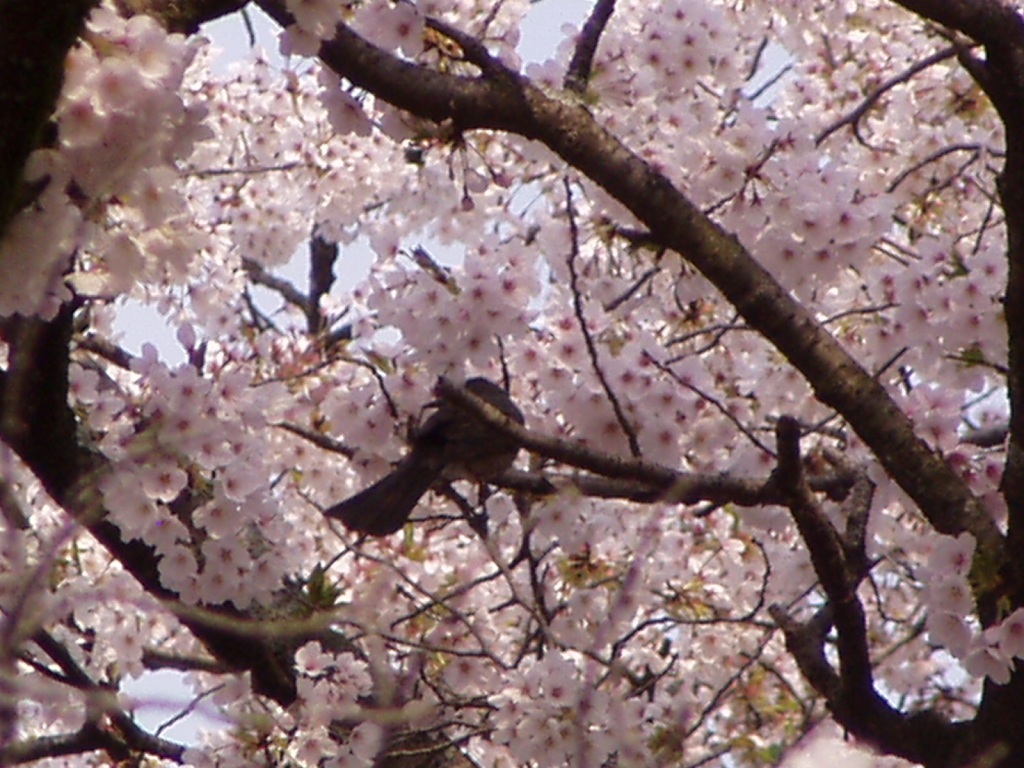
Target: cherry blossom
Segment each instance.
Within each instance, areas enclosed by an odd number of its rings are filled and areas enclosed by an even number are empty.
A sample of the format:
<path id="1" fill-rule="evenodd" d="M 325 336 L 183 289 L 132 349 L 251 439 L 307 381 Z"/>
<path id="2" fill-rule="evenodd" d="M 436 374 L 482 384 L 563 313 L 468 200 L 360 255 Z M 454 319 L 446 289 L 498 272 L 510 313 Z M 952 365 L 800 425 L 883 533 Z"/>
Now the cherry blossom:
<path id="1" fill-rule="evenodd" d="M 0 680 L 18 704 L 0 713 L 0 763 L 67 735 L 80 749 L 39 754 L 55 766 L 131 758 L 163 765 L 387 765 L 398 754 L 503 766 L 698 765 L 970 765 L 962 750 L 1005 746 L 986 721 L 1014 708 L 1024 631 L 1018 559 L 1020 464 L 1012 411 L 1020 406 L 1016 177 L 1012 77 L 993 68 L 1020 52 L 1011 22 L 991 33 L 984 16 L 925 18 L 896 3 L 599 2 L 561 30 L 546 61 L 524 61 L 523 22 L 549 10 L 552 0 L 257 0 L 277 26 L 283 61 L 256 48 L 226 69 L 212 67 L 213 53 L 191 18 L 124 16 L 109 2 L 95 8 L 66 57 L 60 94 L 18 167 L 23 184 L 0 212 L 0 601 L 9 630 L 0 639 Z M 523 450 L 505 473 L 480 479 L 446 471 L 394 535 L 367 538 L 322 513 L 401 463 L 455 383 L 476 375 L 501 383 L 525 414 Z M 170 666 L 219 717 L 194 744 L 129 727 L 132 702 L 117 692 L 125 676 Z M 139 304 L 166 322 L 170 346 L 130 349 L 122 332 Z"/>

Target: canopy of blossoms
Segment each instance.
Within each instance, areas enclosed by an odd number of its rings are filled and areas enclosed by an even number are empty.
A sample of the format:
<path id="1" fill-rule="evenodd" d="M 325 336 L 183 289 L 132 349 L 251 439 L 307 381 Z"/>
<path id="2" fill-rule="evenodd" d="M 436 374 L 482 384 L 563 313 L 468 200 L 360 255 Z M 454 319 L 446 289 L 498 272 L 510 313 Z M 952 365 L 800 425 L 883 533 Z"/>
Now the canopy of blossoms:
<path id="1" fill-rule="evenodd" d="M 526 64 L 517 53 L 522 21 L 555 0 L 289 0 L 80 2 L 61 8 L 61 24 L 42 29 L 20 2 L 0 14 L 0 49 L 56 67 L 48 103 L 42 75 L 19 81 L 1 61 L 0 112 L 18 102 L 18 124 L 0 124 L 0 764 L 254 766 L 743 766 L 820 764 L 798 751 L 823 734 L 846 734 L 851 746 L 818 751 L 847 766 L 1012 766 L 1024 762 L 1024 740 L 1012 717 L 1024 703 L 1024 570 L 1019 556 L 1024 515 L 1024 317 L 1024 18 L 1010 1 L 788 2 L 597 0 L 581 26 L 563 29 L 551 60 Z M 383 475 L 406 453 L 416 425 L 441 402 L 521 442 L 517 464 L 493 479 L 436 484 L 397 534 L 362 537 L 322 513 Z M 140 727 L 122 681 L 163 667 L 180 671 L 213 725 L 192 744 Z M 278 25 L 283 66 L 258 49 L 221 75 L 200 24 L 257 7 Z M 126 305 L 153 309 L 174 332 L 178 350 L 122 345 Z M 498 417 L 458 384 L 477 375 L 501 383 L 525 414 L 524 427 Z M 368 272 L 351 254 L 372 251 Z"/>

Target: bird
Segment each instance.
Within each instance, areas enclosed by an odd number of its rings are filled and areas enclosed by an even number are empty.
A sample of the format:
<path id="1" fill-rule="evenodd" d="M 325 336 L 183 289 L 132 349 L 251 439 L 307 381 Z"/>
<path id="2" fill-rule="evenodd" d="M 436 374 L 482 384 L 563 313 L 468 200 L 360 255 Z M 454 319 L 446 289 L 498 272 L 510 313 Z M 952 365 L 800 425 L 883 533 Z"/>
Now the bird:
<path id="1" fill-rule="evenodd" d="M 386 536 L 402 528 L 424 494 L 440 479 L 467 479 L 488 480 L 503 472 L 513 464 L 521 446 L 514 438 L 496 429 L 473 414 L 449 401 L 441 401 L 434 412 L 414 435 L 411 449 L 388 474 L 367 488 L 324 511 L 325 516 L 339 520 L 350 530 L 373 536 Z M 517 424 L 525 424 L 523 415 L 503 387 L 486 378 L 477 377 L 465 381 L 465 389 Z"/>

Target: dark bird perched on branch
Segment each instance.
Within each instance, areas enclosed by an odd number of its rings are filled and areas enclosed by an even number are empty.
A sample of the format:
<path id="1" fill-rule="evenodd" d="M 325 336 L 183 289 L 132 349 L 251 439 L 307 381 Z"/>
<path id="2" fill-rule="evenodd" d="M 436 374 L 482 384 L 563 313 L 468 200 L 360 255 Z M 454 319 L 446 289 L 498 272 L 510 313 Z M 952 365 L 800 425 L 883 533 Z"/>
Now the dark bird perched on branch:
<path id="1" fill-rule="evenodd" d="M 442 400 L 435 412 L 415 434 L 411 450 L 390 473 L 369 487 L 325 511 L 326 515 L 340 520 L 346 527 L 365 534 L 380 536 L 391 534 L 403 526 L 423 495 L 441 478 L 452 480 L 467 478 L 486 480 L 504 472 L 515 460 L 520 446 L 516 441 L 453 403 Z M 487 379 L 478 377 L 466 381 L 465 389 L 520 425 L 524 423 L 523 414 L 502 387 Z"/>

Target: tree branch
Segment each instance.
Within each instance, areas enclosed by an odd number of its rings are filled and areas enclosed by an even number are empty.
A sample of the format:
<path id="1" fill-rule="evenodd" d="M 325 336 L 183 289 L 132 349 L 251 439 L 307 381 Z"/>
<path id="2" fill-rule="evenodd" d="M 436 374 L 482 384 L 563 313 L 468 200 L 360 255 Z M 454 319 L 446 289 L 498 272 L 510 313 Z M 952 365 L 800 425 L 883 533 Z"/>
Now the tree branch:
<path id="1" fill-rule="evenodd" d="M 0 371 L 0 436 L 26 463 L 52 498 L 86 529 L 110 552 L 150 595 L 172 603 L 177 596 L 162 586 L 155 549 L 138 540 L 124 541 L 117 527 L 108 520 L 97 489 L 98 480 L 112 470 L 106 459 L 78 443 L 76 419 L 68 403 L 68 364 L 73 326 L 74 307 L 64 306 L 54 320 L 47 322 L 37 319 L 11 318 L 0 324 L 0 335 L 9 345 L 7 371 Z M 295 698 L 294 672 L 287 647 L 262 639 L 246 637 L 245 631 L 211 625 L 196 617 L 185 617 L 183 621 L 213 654 L 234 669 L 251 670 L 255 689 L 286 706 Z M 236 620 L 244 614 L 225 605 L 210 611 Z"/>
<path id="2" fill-rule="evenodd" d="M 496 478 L 496 485 L 539 495 L 551 495 L 567 485 L 574 486 L 586 495 L 607 498 L 623 498 L 646 503 L 654 502 L 692 504 L 704 501 L 752 506 L 784 503 L 786 498 L 773 478 L 759 479 L 683 472 L 641 459 L 618 457 L 595 450 L 579 443 L 537 433 L 507 418 L 447 379 L 441 378 L 435 388 L 436 393 L 495 429 L 517 440 L 526 450 L 561 463 L 587 470 L 595 475 L 549 475 L 511 471 Z M 812 490 L 829 494 L 829 498 L 845 498 L 854 481 L 853 474 L 838 473 L 818 476 L 807 480 Z"/>
<path id="3" fill-rule="evenodd" d="M 1017 553 L 1024 545 L 1024 18 L 1018 4 L 999 0 L 900 0 L 900 5 L 927 18 L 968 35 L 985 46 L 984 61 L 961 55 L 961 61 L 992 101 L 1004 124 L 1006 152 L 1005 164 L 998 178 L 998 190 L 1007 230 L 1007 259 L 1009 265 L 1004 303 L 1008 335 L 1008 383 L 1011 415 L 1006 463 L 1000 488 L 1008 511 L 1008 551 Z M 1024 605 L 1024 566 L 1017 557 L 1006 564 L 1006 575 L 1013 607 Z M 993 622 L 998 612 L 990 599 L 979 602 L 979 614 L 984 624 Z M 1001 689 L 992 691 L 994 699 L 1001 699 L 1008 691 Z M 1024 681 L 1015 684 L 1024 687 Z"/>
<path id="4" fill-rule="evenodd" d="M 0 236 L 4 232 L 11 218 L 24 203 L 22 177 L 28 155 L 44 143 L 45 126 L 53 112 L 63 83 L 65 56 L 83 29 L 86 18 L 98 0 L 69 0 L 57 3 L 39 3 L 34 0 L 5 0 L 0 6 Z"/>
<path id="5" fill-rule="evenodd" d="M 309 241 L 310 260 L 309 279 L 310 286 L 309 291 L 308 306 L 306 310 L 307 326 L 308 332 L 312 335 L 316 335 L 323 329 L 324 318 L 319 305 L 321 297 L 329 292 L 334 280 L 333 267 L 338 258 L 339 248 L 337 243 L 329 241 L 315 231 Z"/>
<path id="6" fill-rule="evenodd" d="M 815 138 L 815 144 L 820 145 L 832 134 L 844 126 L 856 124 L 887 91 L 902 83 L 909 81 L 914 75 L 941 61 L 951 58 L 956 55 L 957 49 L 951 46 L 934 53 L 876 87 L 857 107 L 848 114 L 839 119 L 819 133 Z"/>
<path id="7" fill-rule="evenodd" d="M 563 86 L 566 90 L 581 93 L 585 92 L 587 83 L 590 77 L 594 59 L 600 38 L 615 8 L 615 0 L 597 0 L 577 40 L 573 56 L 563 81 Z"/>
<path id="8" fill-rule="evenodd" d="M 96 682 L 75 660 L 67 648 L 46 631 L 39 630 L 31 639 L 61 669 L 68 684 L 96 698 L 95 711 L 88 714 L 88 721 L 77 733 L 50 737 L 43 737 L 7 745 L 0 749 L 0 765 L 8 765 L 51 757 L 82 753 L 99 749 L 105 750 L 112 759 L 123 762 L 134 754 L 153 755 L 182 763 L 185 750 L 184 746 L 155 736 L 143 730 L 126 714 L 116 706 L 116 693 L 112 686 Z"/>
<path id="9" fill-rule="evenodd" d="M 829 601 L 806 625 L 795 621 L 782 606 L 772 605 L 769 611 L 785 634 L 787 647 L 807 680 L 825 697 L 827 705 L 838 723 L 861 739 L 880 746 L 885 752 L 928 765 L 961 765 L 949 760 L 953 743 L 964 749 L 961 733 L 972 726 L 953 724 L 932 710 L 906 715 L 893 707 L 875 690 L 864 609 L 855 591 L 861 574 L 852 570 L 847 555 L 861 545 L 871 487 L 865 477 L 856 492 L 848 498 L 856 516 L 848 525 L 848 541 L 843 542 L 810 493 L 804 477 L 799 447 L 799 424 L 787 415 L 778 420 L 777 436 L 779 463 L 775 476 L 808 549 L 817 577 Z M 824 652 L 829 630 L 835 628 L 840 671 L 836 673 Z"/>
<path id="10" fill-rule="evenodd" d="M 1004 2 L 1000 0 L 897 0 L 897 4 L 922 17 L 936 22 L 944 26 L 961 31 L 984 45 L 999 45 L 1008 38 L 1019 38 L 1024 29 L 1024 24 L 1014 3 Z"/>

